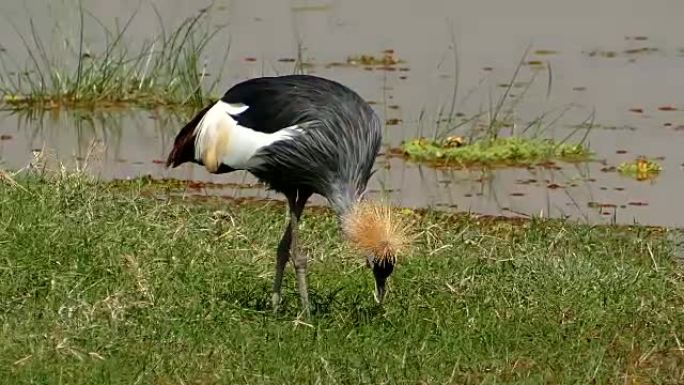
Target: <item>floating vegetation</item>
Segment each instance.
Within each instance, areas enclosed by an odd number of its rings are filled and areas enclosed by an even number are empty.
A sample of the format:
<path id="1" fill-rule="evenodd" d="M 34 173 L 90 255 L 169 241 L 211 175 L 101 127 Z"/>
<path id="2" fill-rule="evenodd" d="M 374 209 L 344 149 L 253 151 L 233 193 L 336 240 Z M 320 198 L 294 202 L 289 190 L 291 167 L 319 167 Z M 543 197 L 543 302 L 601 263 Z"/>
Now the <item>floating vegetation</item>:
<path id="1" fill-rule="evenodd" d="M 598 129 L 616 131 L 636 131 L 637 127 L 630 125 L 619 125 L 621 126 L 613 125 L 609 125 L 593 122 L 589 123 L 585 123 L 572 125 L 567 126 L 570 128 L 577 129 Z"/>
<path id="2" fill-rule="evenodd" d="M 627 36 L 626 35 L 625 40 L 644 41 L 648 40 L 648 37 L 646 36 Z"/>
<path id="3" fill-rule="evenodd" d="M 347 58 L 346 62 L 350 65 L 373 66 L 392 66 L 405 62 L 397 58 L 396 58 L 394 50 L 389 49 L 382 52 L 382 56 L 378 57 L 371 55 L 364 54 L 355 56 L 351 56 Z"/>
<path id="4" fill-rule="evenodd" d="M 638 48 L 628 49 L 624 51 L 624 53 L 629 55 L 640 54 L 645 54 L 658 52 L 659 50 L 658 48 L 648 47 L 640 47 Z"/>
<path id="5" fill-rule="evenodd" d="M 618 53 L 615 51 L 594 50 L 586 53 L 589 57 L 601 56 L 599 57 L 612 58 L 618 56 Z"/>
<path id="6" fill-rule="evenodd" d="M 603 209 L 607 208 L 608 209 L 614 209 L 618 207 L 619 206 L 613 203 L 607 203 L 592 201 L 587 202 L 587 207 L 592 208 L 596 208 Z"/>
<path id="7" fill-rule="evenodd" d="M 392 154 L 400 154 L 411 160 L 425 162 L 438 167 L 524 166 L 558 160 L 571 162 L 588 160 L 591 154 L 587 148 L 580 144 L 558 143 L 549 139 L 514 137 L 497 138 L 493 139 L 482 138 L 471 143 L 465 143 L 465 139 L 458 137 L 449 137 L 442 140 L 437 140 L 422 138 L 402 142 L 400 148 L 392 150 Z"/>
<path id="8" fill-rule="evenodd" d="M 394 50 L 389 49 L 384 51 L 383 51 L 381 56 L 376 56 L 365 54 L 350 56 L 343 62 L 332 62 L 325 65 L 325 68 L 344 67 L 358 67 L 368 71 L 372 71 L 378 69 L 388 71 L 398 71 L 405 72 L 410 70 L 406 67 L 401 67 L 397 68 L 397 65 L 405 63 L 405 61 L 398 59 L 395 55 Z"/>
<path id="9" fill-rule="evenodd" d="M 634 48 L 629 48 L 622 51 L 594 49 L 583 53 L 590 57 L 594 57 L 615 58 L 624 55 L 627 57 L 632 57 L 638 55 L 646 55 L 655 53 L 660 52 L 660 49 L 653 47 L 638 47 Z"/>
<path id="10" fill-rule="evenodd" d="M 64 57 L 64 50 L 55 49 L 56 55 L 51 55 L 45 42 L 32 30 L 31 38 L 20 37 L 30 61 L 24 68 L 18 67 L 13 58 L 14 53 L 0 52 L 0 87 L 1 103 L 12 109 L 56 109 L 64 107 L 91 108 L 113 108 L 129 106 L 152 107 L 162 106 L 179 107 L 196 107 L 204 105 L 210 100 L 209 96 L 221 78 L 220 73 L 212 75 L 213 81 L 206 88 L 204 82 L 211 75 L 201 63 L 206 47 L 216 32 L 200 31 L 200 26 L 205 25 L 204 17 L 208 12 L 202 11 L 197 15 L 187 19 L 170 32 L 162 26 L 160 35 L 150 41 L 144 42 L 140 48 L 133 50 L 126 46 L 125 35 L 130 27 L 135 14 L 126 22 L 122 29 L 115 32 L 108 30 L 102 21 L 96 20 L 104 31 L 106 42 L 101 51 L 91 50 L 83 40 L 83 35 L 93 35 L 90 31 L 84 32 L 83 16 L 89 14 L 81 10 L 80 40 L 73 43 L 67 40 L 67 44 L 75 47 L 73 59 Z"/>
<path id="11" fill-rule="evenodd" d="M 662 171 L 662 167 L 658 163 L 653 160 L 646 159 L 645 157 L 639 157 L 635 161 L 623 162 L 617 167 L 617 171 L 622 175 L 634 178 L 639 181 L 650 180 L 654 179 Z"/>
<path id="12" fill-rule="evenodd" d="M 515 82 L 511 84 L 507 83 L 499 83 L 497 86 L 500 88 L 506 89 L 508 88 L 521 89 L 529 87 L 531 84 L 531 82 L 526 82 L 523 81 L 519 82 Z M 529 61 L 528 64 L 530 63 Z"/>
<path id="13" fill-rule="evenodd" d="M 540 49 L 535 51 L 534 50 L 534 54 L 539 55 L 553 55 L 558 53 L 559 52 L 555 50 L 545 49 Z"/>

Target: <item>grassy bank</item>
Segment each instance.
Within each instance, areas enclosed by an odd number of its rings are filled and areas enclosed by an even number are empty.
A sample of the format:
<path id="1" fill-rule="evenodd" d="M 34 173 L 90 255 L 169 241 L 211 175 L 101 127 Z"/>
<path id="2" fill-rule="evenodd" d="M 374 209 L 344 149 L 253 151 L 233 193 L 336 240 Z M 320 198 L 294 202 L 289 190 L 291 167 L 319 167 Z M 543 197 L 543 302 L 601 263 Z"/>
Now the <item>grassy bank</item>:
<path id="1" fill-rule="evenodd" d="M 393 383 L 678 383 L 684 379 L 684 351 L 680 350 L 684 327 L 684 286 L 681 270 L 673 262 L 660 231 L 641 228 L 602 228 L 539 220 L 517 222 L 432 213 L 416 213 L 421 232 L 414 254 L 400 261 L 390 283 L 390 293 L 384 309 L 373 305 L 371 296 L 372 277 L 358 258 L 342 247 L 333 216 L 319 210 L 306 210 L 301 240 L 311 251 L 310 276 L 313 316 L 309 324 L 295 323 L 298 307 L 291 266 L 287 271 L 283 314 L 272 316 L 269 303 L 274 254 L 285 216 L 279 203 L 238 204 L 223 200 L 193 201 L 170 199 L 140 184 L 110 186 L 91 183 L 78 176 L 62 175 L 46 181 L 34 177 L 17 179 L 18 187 L 0 181 L 0 376 L 8 383 L 130 384 Z"/>

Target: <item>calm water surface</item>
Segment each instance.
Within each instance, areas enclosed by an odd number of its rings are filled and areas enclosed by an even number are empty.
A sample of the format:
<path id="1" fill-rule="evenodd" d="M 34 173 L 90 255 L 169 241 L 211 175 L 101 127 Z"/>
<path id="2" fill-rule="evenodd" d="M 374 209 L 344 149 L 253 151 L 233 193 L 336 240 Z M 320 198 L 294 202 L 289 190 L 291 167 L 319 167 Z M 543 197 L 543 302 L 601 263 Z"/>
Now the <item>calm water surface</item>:
<path id="1" fill-rule="evenodd" d="M 395 202 L 412 207 L 431 207 L 488 214 L 563 216 L 594 223 L 634 223 L 684 227 L 684 204 L 679 198 L 684 187 L 684 42 L 684 2 L 663 0 L 647 2 L 633 0 L 577 1 L 442 1 L 420 2 L 406 0 L 362 1 L 216 1 L 211 10 L 211 24 L 227 26 L 213 41 L 205 59 L 211 70 L 222 63 L 225 48 L 230 43 L 230 54 L 225 65 L 222 89 L 248 77 L 292 73 L 293 63 L 280 60 L 297 56 L 299 46 L 303 59 L 312 65 L 307 72 L 342 81 L 371 102 L 384 119 L 398 122 L 386 127 L 386 145 L 396 145 L 404 138 L 433 134 L 440 110 L 449 112 L 456 88 L 454 111 L 470 116 L 489 109 L 503 91 L 500 84 L 509 82 L 525 50 L 529 47 L 528 61 L 542 61 L 542 67 L 524 65 L 517 80 L 522 83 L 535 79 L 515 110 L 520 123 L 549 112 L 547 135 L 562 139 L 573 132 L 573 127 L 591 117 L 595 125 L 586 139 L 599 161 L 580 165 L 561 165 L 560 169 L 506 169 L 485 173 L 477 170 L 439 171 L 394 159 L 378 159 L 378 171 L 371 184 L 373 190 L 387 189 Z M 85 157 L 93 140 L 104 145 L 104 156 L 94 170 L 103 178 L 130 178 L 142 175 L 219 182 L 254 182 L 250 175 L 213 176 L 192 165 L 168 171 L 158 162 L 164 159 L 182 122 L 172 117 L 132 109 L 124 112 L 102 114 L 85 119 L 68 113 L 29 120 L 6 112 L 0 115 L 0 159 L 5 167 L 20 168 L 30 161 L 34 149 L 45 147 L 61 161 Z M 194 14 L 208 2 L 165 1 L 125 2 L 83 1 L 85 7 L 106 24 L 122 23 L 140 6 L 127 37 L 133 46 L 159 32 L 157 19 L 150 4 L 155 4 L 167 28 Z M 24 34 L 28 33 L 28 20 L 31 16 L 40 35 L 53 42 L 53 53 L 63 49 L 60 36 L 76 34 L 79 21 L 74 0 L 29 2 L 0 1 L 0 12 Z M 662 157 L 663 173 L 653 182 L 639 182 L 602 170 L 638 156 Z M 392 71 L 333 65 L 345 62 L 348 56 L 364 54 L 380 55 L 386 49 L 394 50 L 396 57 L 404 61 Z M 20 63 L 28 59 L 11 23 L 0 23 L 0 44 Z M 237 188 L 232 185 L 222 189 L 200 190 L 193 193 L 278 198 L 259 188 Z M 94 49 L 103 43 L 102 31 L 92 19 L 87 19 L 85 40 Z M 514 97 L 523 92 L 524 87 L 513 88 Z M 672 112 L 658 109 L 665 106 L 673 106 Z M 584 132 L 578 132 L 571 138 L 579 140 Z M 469 125 L 456 132 L 463 135 Z"/>

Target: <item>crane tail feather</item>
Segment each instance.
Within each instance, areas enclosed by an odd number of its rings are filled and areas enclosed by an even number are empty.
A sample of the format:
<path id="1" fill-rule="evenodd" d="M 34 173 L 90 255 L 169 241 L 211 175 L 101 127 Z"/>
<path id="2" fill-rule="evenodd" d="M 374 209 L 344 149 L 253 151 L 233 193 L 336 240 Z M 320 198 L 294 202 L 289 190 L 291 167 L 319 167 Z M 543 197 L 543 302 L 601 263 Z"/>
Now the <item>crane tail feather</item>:
<path id="1" fill-rule="evenodd" d="M 196 128 L 205 115 L 214 105 L 209 105 L 202 110 L 191 119 L 179 132 L 175 139 L 173 148 L 167 158 L 166 167 L 172 167 L 174 168 L 186 162 L 193 162 L 195 159 L 195 140 Z"/>

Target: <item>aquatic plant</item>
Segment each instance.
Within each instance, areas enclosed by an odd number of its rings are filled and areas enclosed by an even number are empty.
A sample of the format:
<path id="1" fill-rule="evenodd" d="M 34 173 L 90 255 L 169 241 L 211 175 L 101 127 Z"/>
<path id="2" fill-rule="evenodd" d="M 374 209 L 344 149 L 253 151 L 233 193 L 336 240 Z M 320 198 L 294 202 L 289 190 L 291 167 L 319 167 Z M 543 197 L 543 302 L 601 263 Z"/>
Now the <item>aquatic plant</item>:
<path id="1" fill-rule="evenodd" d="M 31 37 L 26 37 L 18 33 L 29 59 L 28 64 L 22 66 L 13 61 L 13 54 L 7 51 L 0 53 L 0 93 L 4 106 L 13 109 L 53 109 L 63 107 L 108 108 L 132 105 L 144 107 L 169 106 L 173 107 L 186 106 L 194 107 L 204 105 L 220 79 L 220 73 L 208 84 L 204 84 L 208 77 L 206 65 L 200 63 L 208 44 L 220 28 L 210 32 L 204 27 L 208 12 L 204 10 L 180 23 L 176 28 L 167 33 L 163 25 L 158 36 L 142 43 L 139 49 L 128 48 L 125 36 L 136 14 L 135 12 L 118 32 L 111 31 L 100 21 L 96 19 L 105 34 L 105 46 L 99 50 L 86 47 L 84 40 L 84 16 L 87 12 L 79 8 L 80 15 L 79 40 L 73 53 L 74 57 L 65 59 L 63 50 L 51 55 L 30 21 Z"/>
<path id="2" fill-rule="evenodd" d="M 617 170 L 621 175 L 634 178 L 640 181 L 654 179 L 662 170 L 662 166 L 653 160 L 650 160 L 644 157 L 639 157 L 633 161 L 622 162 L 617 168 Z"/>
<path id="3" fill-rule="evenodd" d="M 507 137 L 492 139 L 481 139 L 468 144 L 455 140 L 451 137 L 440 140 L 421 138 L 404 141 L 400 147 L 400 153 L 415 161 L 424 161 L 436 166 L 445 167 L 492 166 L 528 165 L 538 162 L 546 162 L 554 160 L 579 161 L 588 159 L 591 154 L 587 147 L 577 144 L 558 143 L 549 139 L 514 137 Z"/>
<path id="4" fill-rule="evenodd" d="M 425 114 L 421 113 L 416 138 L 405 140 L 396 148 L 390 149 L 392 154 L 404 156 L 412 160 L 440 167 L 496 166 L 521 166 L 557 160 L 568 161 L 585 161 L 590 159 L 592 153 L 584 142 L 593 126 L 593 119 L 589 119 L 573 129 L 570 133 L 560 140 L 552 139 L 547 134 L 573 106 L 563 106 L 558 112 L 551 110 L 541 112 L 531 120 L 522 120 L 518 115 L 519 106 L 525 99 L 540 70 L 534 62 L 526 59 L 527 53 L 526 49 L 509 81 L 498 86 L 502 91 L 495 101 L 490 94 L 490 104 L 487 110 L 468 116 L 456 111 L 456 95 L 458 87 L 458 60 L 454 52 L 454 88 L 449 106 L 440 106 L 431 137 L 423 134 L 422 119 Z M 550 95 L 552 88 L 552 78 L 550 64 L 540 67 L 547 71 L 546 98 Z M 518 80 L 523 66 L 528 66 L 531 72 L 531 78 L 523 81 Z M 582 130 L 584 135 L 576 142 L 570 143 L 570 138 Z M 461 138 L 457 143 L 452 142 L 454 138 Z M 460 131 L 462 136 L 453 135 Z"/>

